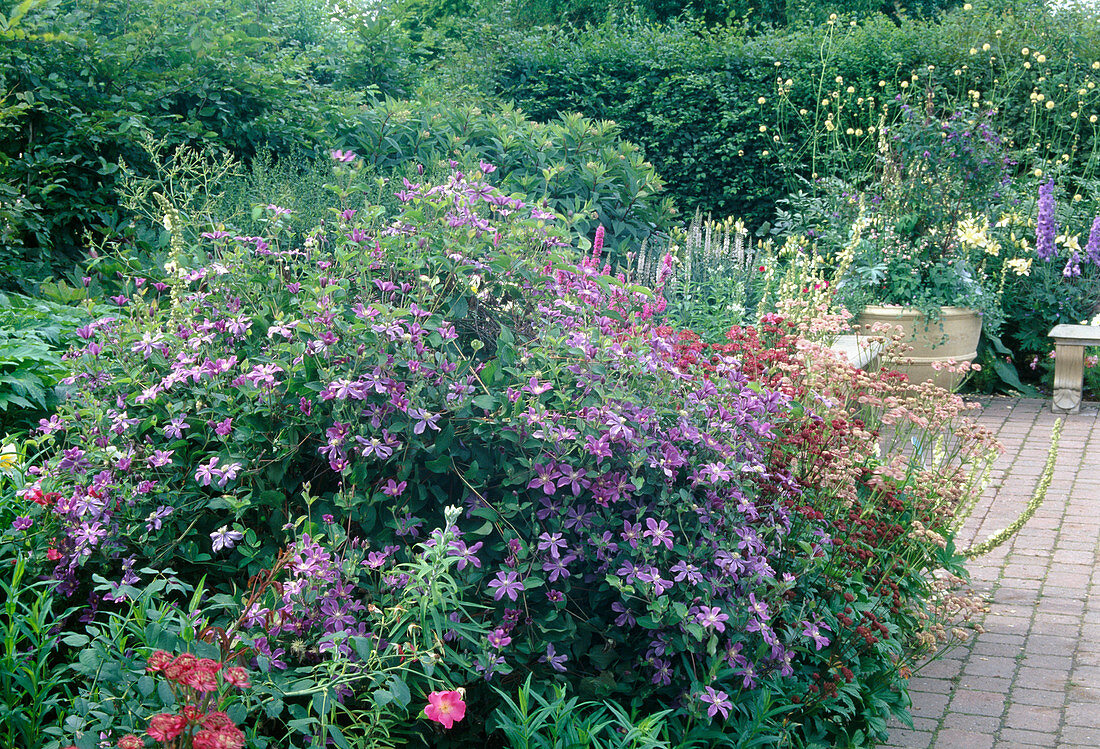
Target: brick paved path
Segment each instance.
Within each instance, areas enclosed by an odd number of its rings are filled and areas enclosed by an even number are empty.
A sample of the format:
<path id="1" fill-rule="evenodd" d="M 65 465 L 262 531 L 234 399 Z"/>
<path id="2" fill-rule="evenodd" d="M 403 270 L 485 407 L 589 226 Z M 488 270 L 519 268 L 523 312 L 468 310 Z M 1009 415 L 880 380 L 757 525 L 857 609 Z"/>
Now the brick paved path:
<path id="1" fill-rule="evenodd" d="M 1100 749 L 1100 450 L 1100 409 L 1086 402 L 1079 415 L 1066 416 L 1052 483 L 1043 506 L 1012 541 L 969 564 L 974 588 L 991 602 L 982 622 L 986 631 L 921 669 L 911 681 L 915 730 L 894 727 L 887 747 L 918 749 L 1029 749 L 1039 748 Z M 1046 399 L 986 399 L 980 421 L 997 431 L 1007 451 L 995 465 L 991 485 L 962 532 L 958 546 L 965 547 L 974 539 L 983 540 L 1012 521 L 1027 504 L 1046 461 L 1055 417 Z"/>

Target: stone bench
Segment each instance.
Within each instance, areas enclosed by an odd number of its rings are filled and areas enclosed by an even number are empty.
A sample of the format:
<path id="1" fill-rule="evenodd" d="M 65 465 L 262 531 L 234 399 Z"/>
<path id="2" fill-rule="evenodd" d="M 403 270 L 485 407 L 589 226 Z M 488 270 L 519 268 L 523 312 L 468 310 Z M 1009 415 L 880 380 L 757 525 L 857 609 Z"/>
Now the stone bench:
<path id="1" fill-rule="evenodd" d="M 865 336 L 849 335 L 839 335 L 830 348 L 843 356 L 856 369 L 868 369 L 877 364 L 877 360 L 885 346 L 879 341 L 869 341 Z"/>
<path id="2" fill-rule="evenodd" d="M 1057 413 L 1079 413 L 1082 397 L 1084 366 L 1084 347 L 1089 346 L 1100 346 L 1100 326 L 1061 324 L 1055 326 L 1049 333 L 1055 344 L 1055 367 L 1053 391 L 1052 410 Z"/>

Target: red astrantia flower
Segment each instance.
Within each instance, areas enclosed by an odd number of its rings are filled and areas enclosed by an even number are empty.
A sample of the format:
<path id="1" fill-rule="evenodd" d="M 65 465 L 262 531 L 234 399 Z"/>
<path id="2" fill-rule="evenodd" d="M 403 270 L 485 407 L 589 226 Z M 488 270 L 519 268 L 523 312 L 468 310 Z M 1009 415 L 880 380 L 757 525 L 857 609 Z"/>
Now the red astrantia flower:
<path id="1" fill-rule="evenodd" d="M 195 733 L 192 744 L 193 749 L 242 749 L 245 743 L 243 734 L 236 725 L 229 721 L 227 725 L 221 725 L 213 728 L 207 727 Z M 220 715 L 224 717 L 224 713 L 217 713 Z"/>
<path id="2" fill-rule="evenodd" d="M 182 712 L 188 723 L 198 723 L 202 721 L 206 715 L 198 706 L 188 704 L 183 707 Z"/>
<path id="3" fill-rule="evenodd" d="M 431 692 L 428 697 L 429 703 L 423 710 L 426 717 L 441 724 L 445 728 L 450 729 L 455 722 L 459 722 L 464 718 L 466 707 L 461 694 L 457 691 Z"/>
<path id="4" fill-rule="evenodd" d="M 235 725 L 225 712 L 219 711 L 212 711 L 203 718 L 202 722 L 203 728 L 216 731 L 228 728 L 235 728 Z"/>
<path id="5" fill-rule="evenodd" d="M 216 677 L 216 672 L 209 669 L 195 666 L 180 677 L 179 682 L 199 692 L 212 692 L 217 691 L 218 685 Z"/>
<path id="6" fill-rule="evenodd" d="M 148 657 L 146 668 L 147 672 L 154 673 L 161 671 L 170 662 L 172 658 L 171 654 L 163 650 L 156 650 Z"/>
<path id="7" fill-rule="evenodd" d="M 189 653 L 183 653 L 164 666 L 163 671 L 166 678 L 179 682 L 183 676 L 188 673 L 198 660 L 195 656 Z"/>
<path id="8" fill-rule="evenodd" d="M 250 687 L 250 682 L 249 675 L 246 669 L 238 666 L 226 668 L 224 675 L 225 681 L 230 684 L 239 689 L 246 689 Z"/>
<path id="9" fill-rule="evenodd" d="M 144 749 L 144 743 L 141 738 L 133 734 L 127 734 L 120 739 L 118 743 L 118 749 Z"/>
<path id="10" fill-rule="evenodd" d="M 153 716 L 150 720 L 149 727 L 146 732 L 148 736 L 159 742 L 167 742 L 179 736 L 187 725 L 187 719 L 181 715 L 162 713 Z"/>

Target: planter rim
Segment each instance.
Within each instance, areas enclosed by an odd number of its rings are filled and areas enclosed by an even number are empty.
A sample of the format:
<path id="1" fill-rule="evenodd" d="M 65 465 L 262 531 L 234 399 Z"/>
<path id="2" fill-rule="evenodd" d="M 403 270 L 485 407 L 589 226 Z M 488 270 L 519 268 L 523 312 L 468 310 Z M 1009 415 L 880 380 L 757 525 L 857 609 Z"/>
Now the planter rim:
<path id="1" fill-rule="evenodd" d="M 920 317 L 924 315 L 918 308 L 901 305 L 868 305 L 864 308 L 864 312 L 873 314 Z M 941 315 L 949 317 L 976 316 L 981 317 L 982 313 L 978 309 L 949 306 L 940 306 L 939 310 Z"/>

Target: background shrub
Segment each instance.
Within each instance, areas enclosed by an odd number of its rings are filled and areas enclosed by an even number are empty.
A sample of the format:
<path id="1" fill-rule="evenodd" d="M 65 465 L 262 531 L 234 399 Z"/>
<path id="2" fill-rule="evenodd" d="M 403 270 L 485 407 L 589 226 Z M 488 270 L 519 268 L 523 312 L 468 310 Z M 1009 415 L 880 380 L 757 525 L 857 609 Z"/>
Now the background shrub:
<path id="1" fill-rule="evenodd" d="M 658 24 L 633 16 L 610 18 L 598 27 L 565 33 L 547 28 L 503 36 L 494 91 L 541 119 L 572 111 L 619 121 L 627 138 L 641 145 L 683 210 L 743 217 L 753 230 L 770 220 L 774 203 L 815 175 L 858 179 L 873 162 L 877 140 L 872 134 L 884 115 L 882 107 L 899 94 L 919 93 L 915 99 L 931 98 L 938 113 L 973 104 L 997 108 L 996 128 L 1009 140 L 1021 172 L 1053 161 L 1068 161 L 1076 178 L 1090 175 L 1097 130 L 1089 118 L 1098 110 L 1093 62 L 1100 59 L 1100 44 L 1088 9 L 1065 10 L 1053 15 L 1032 4 L 977 4 L 926 20 L 877 15 L 844 17 L 814 26 L 794 26 L 750 35 L 735 27 L 708 28 L 688 20 Z M 897 114 L 886 111 L 886 124 Z"/>

